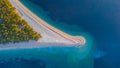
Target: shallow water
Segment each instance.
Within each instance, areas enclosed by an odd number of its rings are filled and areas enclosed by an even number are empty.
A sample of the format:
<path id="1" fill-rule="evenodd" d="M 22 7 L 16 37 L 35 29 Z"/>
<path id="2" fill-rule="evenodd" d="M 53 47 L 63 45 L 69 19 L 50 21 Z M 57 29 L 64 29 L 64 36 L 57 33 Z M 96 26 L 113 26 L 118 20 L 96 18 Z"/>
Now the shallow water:
<path id="1" fill-rule="evenodd" d="M 94 37 L 96 45 L 96 51 L 99 51 L 103 53 L 104 55 L 99 58 L 94 60 L 95 62 L 95 68 L 118 68 L 120 67 L 119 62 L 120 64 L 120 58 L 119 60 L 120 55 L 119 51 L 120 45 L 120 8 L 120 1 L 118 0 L 81 0 L 24 0 L 24 3 L 29 6 L 32 6 L 28 8 L 32 9 L 32 11 L 45 20 L 50 24 L 62 30 L 63 31 L 72 35 L 80 35 L 87 36 L 85 35 L 90 33 L 93 37 Z"/>
<path id="2" fill-rule="evenodd" d="M 27 48 L 23 49 L 14 49 L 4 50 L 0 50 L 0 68 L 93 68 L 93 57 L 92 53 L 94 45 L 93 47 L 93 40 L 90 35 L 80 33 L 80 34 L 85 36 L 87 40 L 85 41 L 87 41 L 86 45 L 78 47 L 75 46 L 71 47 L 52 47 L 38 48 L 28 49 L 30 48 L 26 49 Z M 39 13 L 36 15 L 40 15 L 39 16 L 47 21 L 49 21 L 51 24 L 54 23 L 53 21 L 48 18 L 50 17 L 43 15 L 46 14 L 48 13 L 46 12 L 41 9 L 39 9 L 39 10 L 36 8 L 34 6 L 33 4 L 29 5 L 29 2 L 25 2 L 28 0 L 24 1 L 26 0 L 21 0 L 27 7 L 27 4 L 29 8 L 34 12 Z M 36 11 L 34 9 L 35 9 L 39 11 Z M 75 34 L 74 31 L 73 33 Z M 33 8 L 33 6 L 34 8 L 33 10 Z"/>
<path id="3" fill-rule="evenodd" d="M 92 68 L 93 66 L 93 59 L 91 55 L 91 49 L 87 48 L 89 47 L 84 46 L 82 47 L 49 47 L 43 48 L 27 49 L 22 49 L 6 50 L 1 50 L 0 53 L 0 67 L 3 68 L 82 68 L 80 67 L 85 68 Z"/>

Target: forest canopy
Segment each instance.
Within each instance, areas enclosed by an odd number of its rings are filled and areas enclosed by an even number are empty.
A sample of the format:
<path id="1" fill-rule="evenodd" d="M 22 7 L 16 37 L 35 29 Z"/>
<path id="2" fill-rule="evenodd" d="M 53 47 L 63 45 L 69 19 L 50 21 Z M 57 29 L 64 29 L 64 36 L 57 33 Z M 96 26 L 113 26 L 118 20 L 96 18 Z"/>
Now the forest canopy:
<path id="1" fill-rule="evenodd" d="M 10 43 L 24 42 L 22 41 L 36 40 L 36 41 L 40 39 L 41 37 L 41 35 L 36 32 L 28 25 L 26 21 L 21 18 L 17 13 L 15 9 L 11 4 L 9 1 L 10 0 L 0 0 L 0 44 L 4 44 L 12 42 Z"/>

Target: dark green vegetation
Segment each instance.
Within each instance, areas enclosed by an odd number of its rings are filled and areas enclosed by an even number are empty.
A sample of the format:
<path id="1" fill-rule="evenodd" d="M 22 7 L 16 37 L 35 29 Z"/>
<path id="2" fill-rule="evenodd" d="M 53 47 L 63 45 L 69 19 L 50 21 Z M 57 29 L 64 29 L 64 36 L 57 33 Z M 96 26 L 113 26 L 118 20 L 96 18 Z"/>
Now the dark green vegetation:
<path id="1" fill-rule="evenodd" d="M 0 0 L 0 44 L 5 44 L 10 42 L 14 43 L 19 42 L 32 40 L 36 40 L 36 41 L 41 38 L 41 35 L 36 32 L 28 25 L 26 21 L 21 18 L 17 13 L 15 9 L 10 3 L 8 0 Z"/>

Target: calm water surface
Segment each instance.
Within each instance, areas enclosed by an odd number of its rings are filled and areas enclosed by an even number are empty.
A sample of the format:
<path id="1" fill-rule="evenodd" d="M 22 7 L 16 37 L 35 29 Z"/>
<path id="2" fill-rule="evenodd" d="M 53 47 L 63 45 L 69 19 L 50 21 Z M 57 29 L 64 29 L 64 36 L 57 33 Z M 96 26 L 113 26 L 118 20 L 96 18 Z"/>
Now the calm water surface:
<path id="1" fill-rule="evenodd" d="M 49 22 L 49 24 L 53 25 L 58 28 L 65 32 L 66 32 L 72 35 L 84 35 L 84 33 L 90 33 L 93 37 L 95 41 L 96 45 L 96 51 L 100 51 L 99 52 L 95 52 L 97 56 L 100 52 L 102 55 L 96 58 L 95 58 L 94 62 L 95 61 L 94 67 L 97 68 L 120 68 L 120 64 L 119 66 L 120 61 L 119 57 L 120 57 L 120 20 L 120 1 L 118 0 L 25 0 L 28 2 L 26 3 L 32 4 L 33 7 L 39 12 L 37 13 L 39 16 L 40 12 L 42 9 L 44 13 L 42 13 L 44 17 L 42 18 L 46 20 L 46 21 L 50 21 L 49 20 L 45 18 L 51 18 L 52 21 L 55 21 L 53 22 Z M 38 7 L 35 7 L 36 5 Z M 41 10 L 39 10 L 40 8 Z"/>
<path id="2" fill-rule="evenodd" d="M 73 67 L 78 68 L 93 68 L 93 60 L 90 52 L 91 48 L 90 49 L 88 45 L 87 44 L 87 48 L 86 46 L 80 47 L 50 47 L 42 48 L 26 49 L 20 49 L 8 50 L 4 50 L 0 51 L 0 67 L 3 68 L 75 68 Z"/>
<path id="3" fill-rule="evenodd" d="M 94 39 L 96 44 L 96 48 L 94 60 L 94 68 L 120 68 L 120 64 L 119 66 L 120 61 L 119 56 L 120 58 L 120 52 L 119 54 L 120 48 L 120 7 L 120 1 L 118 0 L 21 0 L 22 3 L 27 6 L 30 10 L 53 26 L 69 34 L 74 35 L 81 35 L 86 37 L 87 41 L 88 42 L 92 42 L 90 37 L 92 36 Z M 47 51 L 45 59 L 48 59 L 49 56 L 49 62 L 42 59 L 36 57 L 44 57 L 42 56 L 37 56 L 45 53 L 43 51 L 39 53 L 39 49 L 31 50 L 25 50 L 26 52 L 24 53 L 23 50 L 19 51 L 13 51 L 11 52 L 15 55 L 11 56 L 17 55 L 13 52 L 20 52 L 20 56 L 19 54 L 20 57 L 23 53 L 22 58 L 10 59 L 9 61 L 3 60 L 2 64 L 1 62 L 0 64 L 2 65 L 6 65 L 4 62 L 8 63 L 14 61 L 14 60 L 19 60 L 18 64 L 19 63 L 23 64 L 22 61 L 23 61 L 29 65 L 32 65 L 31 63 L 35 62 L 40 67 L 35 67 L 38 68 L 43 66 L 43 68 L 47 66 L 47 65 L 54 65 L 50 62 L 56 62 L 55 66 L 59 66 L 59 63 L 63 62 L 62 63 L 60 66 L 62 66 L 62 68 L 69 68 L 76 66 L 76 68 L 91 68 L 93 63 L 91 63 L 93 59 L 90 58 L 91 51 L 90 50 L 88 50 L 93 46 L 89 44 L 91 43 L 86 43 L 90 45 L 90 47 L 88 47 L 84 48 L 87 50 L 81 51 L 78 50 L 78 49 L 74 48 L 70 49 L 68 54 L 68 52 L 68 51 L 65 52 L 63 48 L 61 51 L 61 47 L 57 52 L 53 54 L 47 49 L 45 52 Z M 55 61 L 50 60 L 51 59 L 53 59 L 54 58 L 58 60 L 58 62 L 54 60 Z M 32 58 L 31 62 L 28 63 L 29 59 L 30 59 Z M 10 53 L 2 52 L 0 53 L 8 54 Z M 85 58 L 80 58 L 79 54 L 80 55 L 84 57 Z M 62 61 L 67 57 L 68 60 Z M 26 56 L 30 56 L 30 58 L 27 58 L 26 60 Z M 70 54 L 70 56 L 68 59 L 67 55 Z M 55 48 L 51 49 L 53 50 L 53 51 L 57 49 Z M 85 65 L 87 65 L 90 67 L 85 67 Z M 79 59 L 81 60 L 80 61 L 75 61 Z M 60 59 L 57 59 L 57 57 L 60 57 Z M 70 67 L 64 67 L 65 65 Z M 33 51 L 35 53 L 30 53 Z M 64 59 L 63 56 L 63 55 L 65 55 Z M 33 64 L 33 67 L 34 67 L 35 64 Z M 31 54 L 35 54 L 31 56 Z M 12 65 L 14 62 L 10 64 Z M 74 66 L 70 66 L 71 64 Z M 76 58 L 77 53 L 78 55 Z M 70 62 L 67 64 L 65 63 Z M 90 48 L 88 49 L 86 49 L 86 48 Z M 51 53 L 52 55 L 52 56 L 50 55 Z M 17 61 L 15 61 L 16 64 Z M 81 50 L 82 50 L 82 48 L 80 49 Z M 88 52 L 87 54 L 85 53 Z"/>

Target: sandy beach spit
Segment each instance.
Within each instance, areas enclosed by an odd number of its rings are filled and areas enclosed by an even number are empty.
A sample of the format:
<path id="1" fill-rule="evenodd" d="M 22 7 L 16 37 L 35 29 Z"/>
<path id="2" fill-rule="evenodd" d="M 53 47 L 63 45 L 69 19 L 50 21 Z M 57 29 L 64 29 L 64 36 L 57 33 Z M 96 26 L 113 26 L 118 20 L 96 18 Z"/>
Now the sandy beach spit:
<path id="1" fill-rule="evenodd" d="M 14 43 L 5 44 L 7 45 L 1 44 L 0 45 L 0 50 L 6 49 L 10 49 L 23 48 L 36 48 L 41 47 L 56 46 L 64 46 L 62 45 L 67 46 L 73 45 L 71 46 L 75 45 L 73 46 L 77 45 L 78 46 L 85 45 L 86 41 L 84 37 L 80 36 L 72 36 L 63 32 L 58 29 L 57 29 L 50 25 L 46 22 L 40 18 L 38 17 L 34 14 L 28 9 L 18 0 L 9 0 L 10 2 L 13 6 L 14 7 L 15 7 L 21 17 L 27 21 L 28 23 L 34 30 L 42 35 L 42 39 L 41 39 L 37 41 L 22 42 L 13 44 Z"/>

